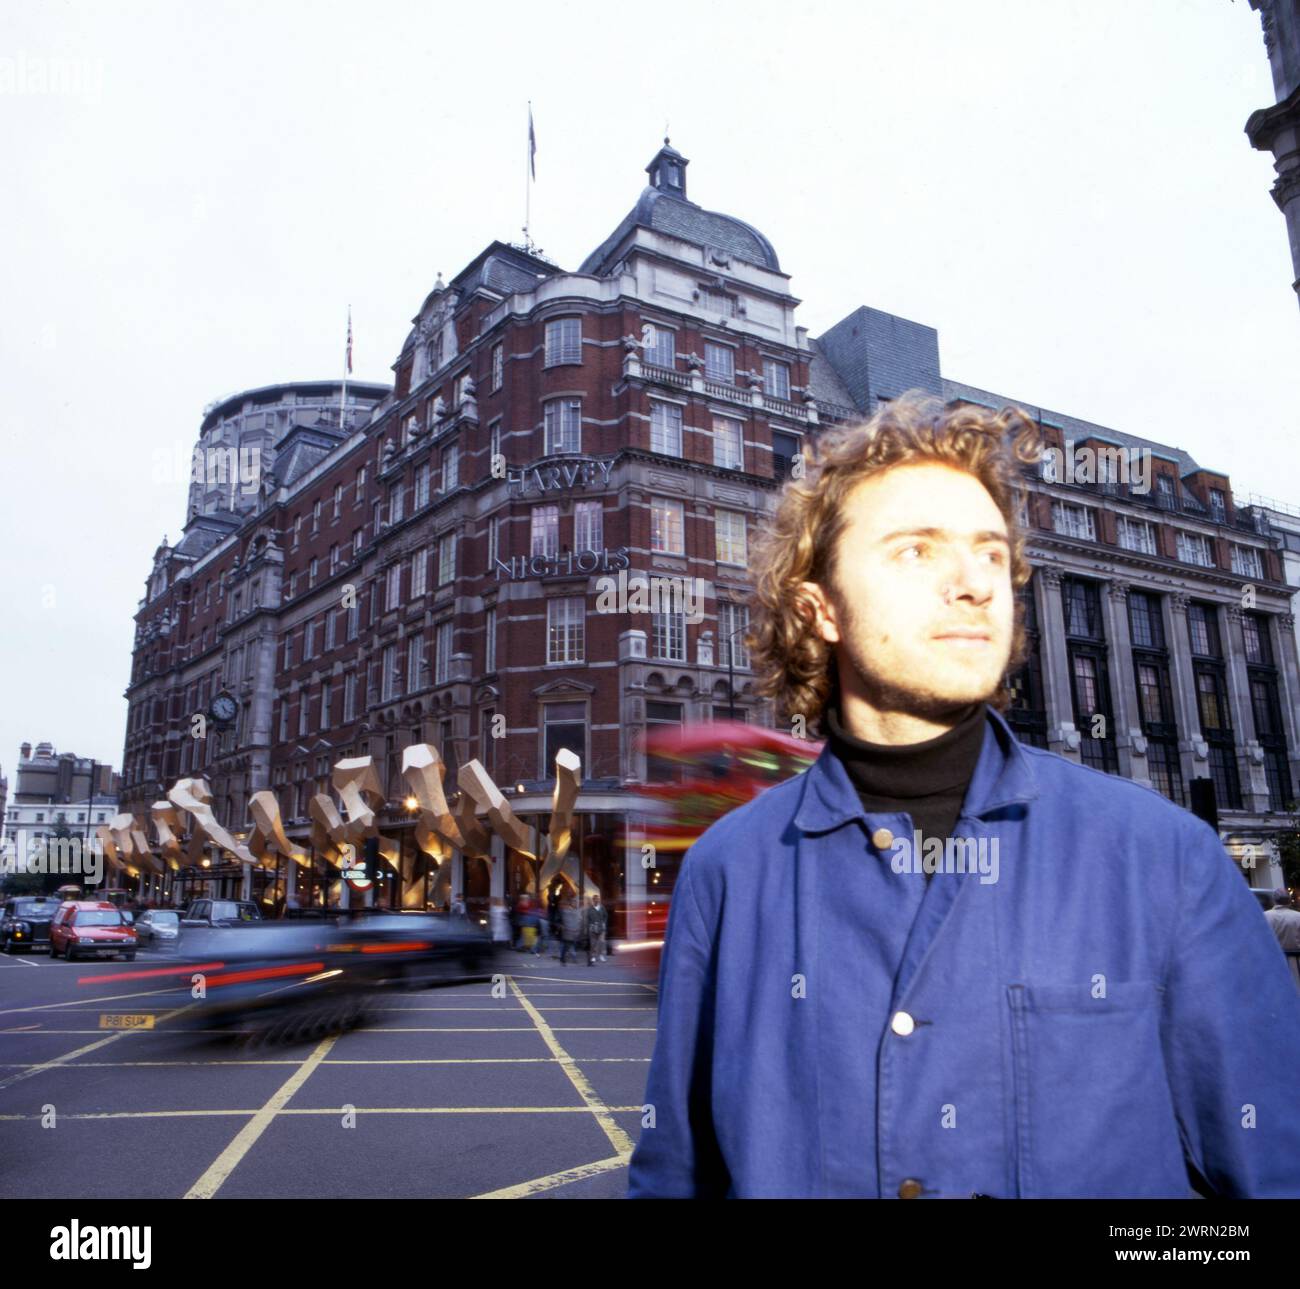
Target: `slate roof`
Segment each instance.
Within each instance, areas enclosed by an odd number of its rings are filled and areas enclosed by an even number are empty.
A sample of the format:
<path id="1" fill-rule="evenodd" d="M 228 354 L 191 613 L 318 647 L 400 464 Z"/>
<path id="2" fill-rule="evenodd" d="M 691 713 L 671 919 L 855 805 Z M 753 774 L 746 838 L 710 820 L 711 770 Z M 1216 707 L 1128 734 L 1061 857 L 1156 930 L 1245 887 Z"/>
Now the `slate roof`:
<path id="1" fill-rule="evenodd" d="M 281 439 L 277 449 L 273 470 L 278 486 L 290 485 L 314 468 L 346 438 L 326 423 L 315 427 L 295 426 Z"/>
<path id="2" fill-rule="evenodd" d="M 191 519 L 182 538 L 175 546 L 174 552 L 196 561 L 243 524 L 245 516 L 223 512 L 213 514 L 198 515 Z"/>
<path id="3" fill-rule="evenodd" d="M 1069 438 L 1078 443 L 1089 436 L 1122 446 L 1149 450 L 1154 454 L 1177 461 L 1182 477 L 1204 468 L 1184 449 L 1092 423 L 1024 401 L 1010 398 L 945 378 L 942 383 L 945 400 L 960 399 L 997 409 L 1007 405 L 1017 406 L 1049 425 L 1061 428 Z"/>
<path id="4" fill-rule="evenodd" d="M 848 408 L 855 408 L 854 400 L 837 372 L 814 338 L 808 337 L 810 355 L 809 372 L 809 383 L 810 391 L 817 400 L 838 404 Z"/>
<path id="5" fill-rule="evenodd" d="M 579 267 L 578 273 L 602 276 L 609 270 L 608 260 L 617 246 L 631 229 L 640 226 L 705 247 L 717 248 L 734 257 L 774 271 L 780 271 L 779 261 L 772 245 L 757 229 L 741 220 L 721 213 L 708 211 L 684 198 L 648 185 L 643 190 L 636 204 L 614 231 Z"/>

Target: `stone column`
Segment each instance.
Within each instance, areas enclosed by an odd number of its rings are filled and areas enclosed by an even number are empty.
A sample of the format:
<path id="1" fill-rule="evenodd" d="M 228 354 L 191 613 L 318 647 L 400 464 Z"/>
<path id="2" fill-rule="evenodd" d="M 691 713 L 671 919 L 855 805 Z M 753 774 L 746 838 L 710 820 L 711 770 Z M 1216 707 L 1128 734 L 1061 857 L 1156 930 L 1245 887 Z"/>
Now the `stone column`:
<path id="1" fill-rule="evenodd" d="M 1295 632 L 1295 617 L 1289 613 L 1276 616 L 1277 638 L 1272 644 L 1276 652 L 1279 680 L 1279 696 L 1283 725 L 1293 766 L 1300 754 L 1300 657 L 1297 652 L 1297 638 Z"/>
<path id="2" fill-rule="evenodd" d="M 1278 641 L 1280 688 L 1279 698 L 1288 745 L 1287 773 L 1290 792 L 1294 795 L 1300 788 L 1300 654 L 1296 651 L 1300 638 L 1296 635 L 1294 614 L 1283 614 L 1278 617 Z"/>
<path id="3" fill-rule="evenodd" d="M 1146 786 L 1151 786 L 1134 671 L 1128 608 L 1129 584 L 1115 579 L 1106 583 L 1107 599 L 1107 628 L 1110 686 L 1115 728 L 1107 734 L 1116 740 L 1119 769 L 1122 775 Z"/>
<path id="4" fill-rule="evenodd" d="M 1239 605 L 1228 605 L 1226 611 L 1227 629 L 1223 636 L 1226 654 L 1228 686 L 1231 704 L 1235 754 L 1242 788 L 1243 806 L 1248 812 L 1261 813 L 1268 808 L 1267 780 L 1263 764 L 1263 751 L 1258 741 L 1246 663 L 1243 624 L 1243 611 Z"/>
<path id="5" fill-rule="evenodd" d="M 645 939 L 648 880 L 655 869 L 645 867 L 650 862 L 658 863 L 658 855 L 645 851 L 646 841 L 644 825 L 641 817 L 629 812 L 625 817 L 627 842 L 625 858 L 625 878 L 627 918 L 626 934 L 629 941 Z"/>
<path id="6" fill-rule="evenodd" d="M 490 882 L 490 896 L 504 898 L 506 894 L 506 849 L 504 839 L 494 832 L 490 838 L 491 865 Z"/>
<path id="7" fill-rule="evenodd" d="M 458 891 L 463 899 L 465 894 L 465 862 L 463 852 L 458 848 L 453 850 L 450 862 L 450 894 L 453 902 Z"/>
<path id="8" fill-rule="evenodd" d="M 1040 651 L 1048 713 L 1048 741 L 1050 750 L 1078 762 L 1081 736 L 1074 724 L 1073 700 L 1061 594 L 1062 575 L 1058 569 L 1044 567 L 1036 570 L 1035 584 L 1041 583 L 1043 591 L 1039 617 L 1043 627 L 1040 637 Z"/>
<path id="9" fill-rule="evenodd" d="M 1244 127 L 1252 146 L 1258 150 L 1272 153 L 1276 177 L 1271 190 L 1274 201 L 1286 220 L 1295 277 L 1293 287 L 1300 293 L 1300 87 L 1297 83 L 1296 63 L 1300 56 L 1297 46 L 1297 29 L 1300 19 L 1294 4 L 1273 3 L 1269 0 L 1251 0 L 1252 7 L 1260 10 L 1266 49 L 1269 55 L 1277 101 L 1275 105 L 1252 112 Z"/>
<path id="10" fill-rule="evenodd" d="M 1201 734 L 1199 710 L 1191 652 L 1187 613 L 1190 599 L 1186 594 L 1176 593 L 1167 597 L 1170 608 L 1168 633 L 1172 672 L 1172 694 L 1180 736 L 1178 745 L 1182 775 L 1187 784 L 1194 778 L 1209 777 L 1208 745 Z"/>

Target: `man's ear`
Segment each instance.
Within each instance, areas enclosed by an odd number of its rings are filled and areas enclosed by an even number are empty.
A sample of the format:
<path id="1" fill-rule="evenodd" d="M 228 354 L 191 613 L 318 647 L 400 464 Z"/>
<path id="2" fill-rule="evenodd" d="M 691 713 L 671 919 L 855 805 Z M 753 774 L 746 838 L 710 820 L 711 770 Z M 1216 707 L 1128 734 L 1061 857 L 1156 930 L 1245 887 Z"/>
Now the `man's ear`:
<path id="1" fill-rule="evenodd" d="M 829 644 L 839 643 L 840 637 L 834 606 L 821 585 L 811 581 L 803 581 L 799 585 L 796 595 L 796 612 L 813 625 L 820 637 Z"/>

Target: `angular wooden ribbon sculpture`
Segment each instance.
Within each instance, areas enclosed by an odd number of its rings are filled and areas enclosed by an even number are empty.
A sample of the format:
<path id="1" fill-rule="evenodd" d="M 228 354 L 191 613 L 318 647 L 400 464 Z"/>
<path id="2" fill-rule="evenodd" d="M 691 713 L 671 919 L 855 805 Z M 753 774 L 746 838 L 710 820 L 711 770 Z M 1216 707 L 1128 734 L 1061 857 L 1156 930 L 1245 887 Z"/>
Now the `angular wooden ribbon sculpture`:
<path id="1" fill-rule="evenodd" d="M 217 822 L 210 805 L 212 794 L 205 779 L 182 777 L 150 811 L 158 841 L 156 855 L 134 816 L 123 813 L 96 829 L 109 864 L 122 869 L 136 863 L 158 872 L 200 862 L 206 845 L 215 845 L 241 862 L 275 868 L 279 854 L 306 868 L 313 862 L 309 853 L 294 846 L 285 833 L 277 798 L 272 790 L 259 790 L 249 799 L 254 828 L 246 848 Z M 491 832 L 499 836 L 509 848 L 535 861 L 533 830 L 521 821 L 481 763 L 474 759 L 461 766 L 457 778 L 461 796 L 453 812 L 443 790 L 447 766 L 434 746 L 425 743 L 409 745 L 403 752 L 402 777 L 416 804 L 416 844 L 438 867 L 434 896 L 446 895 L 451 869 L 445 862 L 456 848 L 467 857 L 491 859 Z M 309 804 L 311 850 L 339 869 L 353 866 L 365 840 L 378 838 L 380 854 L 394 870 L 401 871 L 399 846 L 379 833 L 378 813 L 385 800 L 372 756 L 342 759 L 334 765 L 331 782 L 342 803 L 342 813 L 328 794 L 314 794 Z M 551 814 L 539 884 L 542 889 L 558 875 L 574 893 L 580 886 L 579 857 L 572 853 L 573 813 L 581 783 L 581 758 L 566 748 L 556 754 Z M 587 882 L 589 891 L 598 893 L 596 882 Z"/>
<path id="2" fill-rule="evenodd" d="M 192 863 L 198 858 L 206 841 L 231 854 L 241 862 L 252 864 L 256 862 L 254 856 L 219 824 L 210 808 L 212 794 L 205 780 L 198 778 L 182 778 L 177 781 L 168 793 L 168 799 L 184 816 L 188 815 L 191 835 L 190 856 Z"/>
<path id="3" fill-rule="evenodd" d="M 308 855 L 291 844 L 284 832 L 277 797 L 269 790 L 261 790 L 251 795 L 250 809 L 254 822 L 254 829 L 248 845 L 250 852 L 257 857 L 264 867 L 273 869 L 278 867 L 277 856 L 281 855 L 302 867 L 309 867 L 311 862 Z"/>

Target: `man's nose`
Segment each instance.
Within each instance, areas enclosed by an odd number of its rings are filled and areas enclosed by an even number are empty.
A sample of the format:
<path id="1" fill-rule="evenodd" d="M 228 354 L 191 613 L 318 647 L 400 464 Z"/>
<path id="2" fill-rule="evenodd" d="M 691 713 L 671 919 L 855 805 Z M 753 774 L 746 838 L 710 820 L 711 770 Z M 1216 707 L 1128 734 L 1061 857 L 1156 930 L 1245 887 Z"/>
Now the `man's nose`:
<path id="1" fill-rule="evenodd" d="M 993 568 L 983 562 L 982 556 L 974 552 L 958 549 L 954 554 L 945 583 L 945 588 L 951 588 L 954 598 L 969 600 L 977 604 L 985 604 L 992 598 L 994 590 Z"/>

